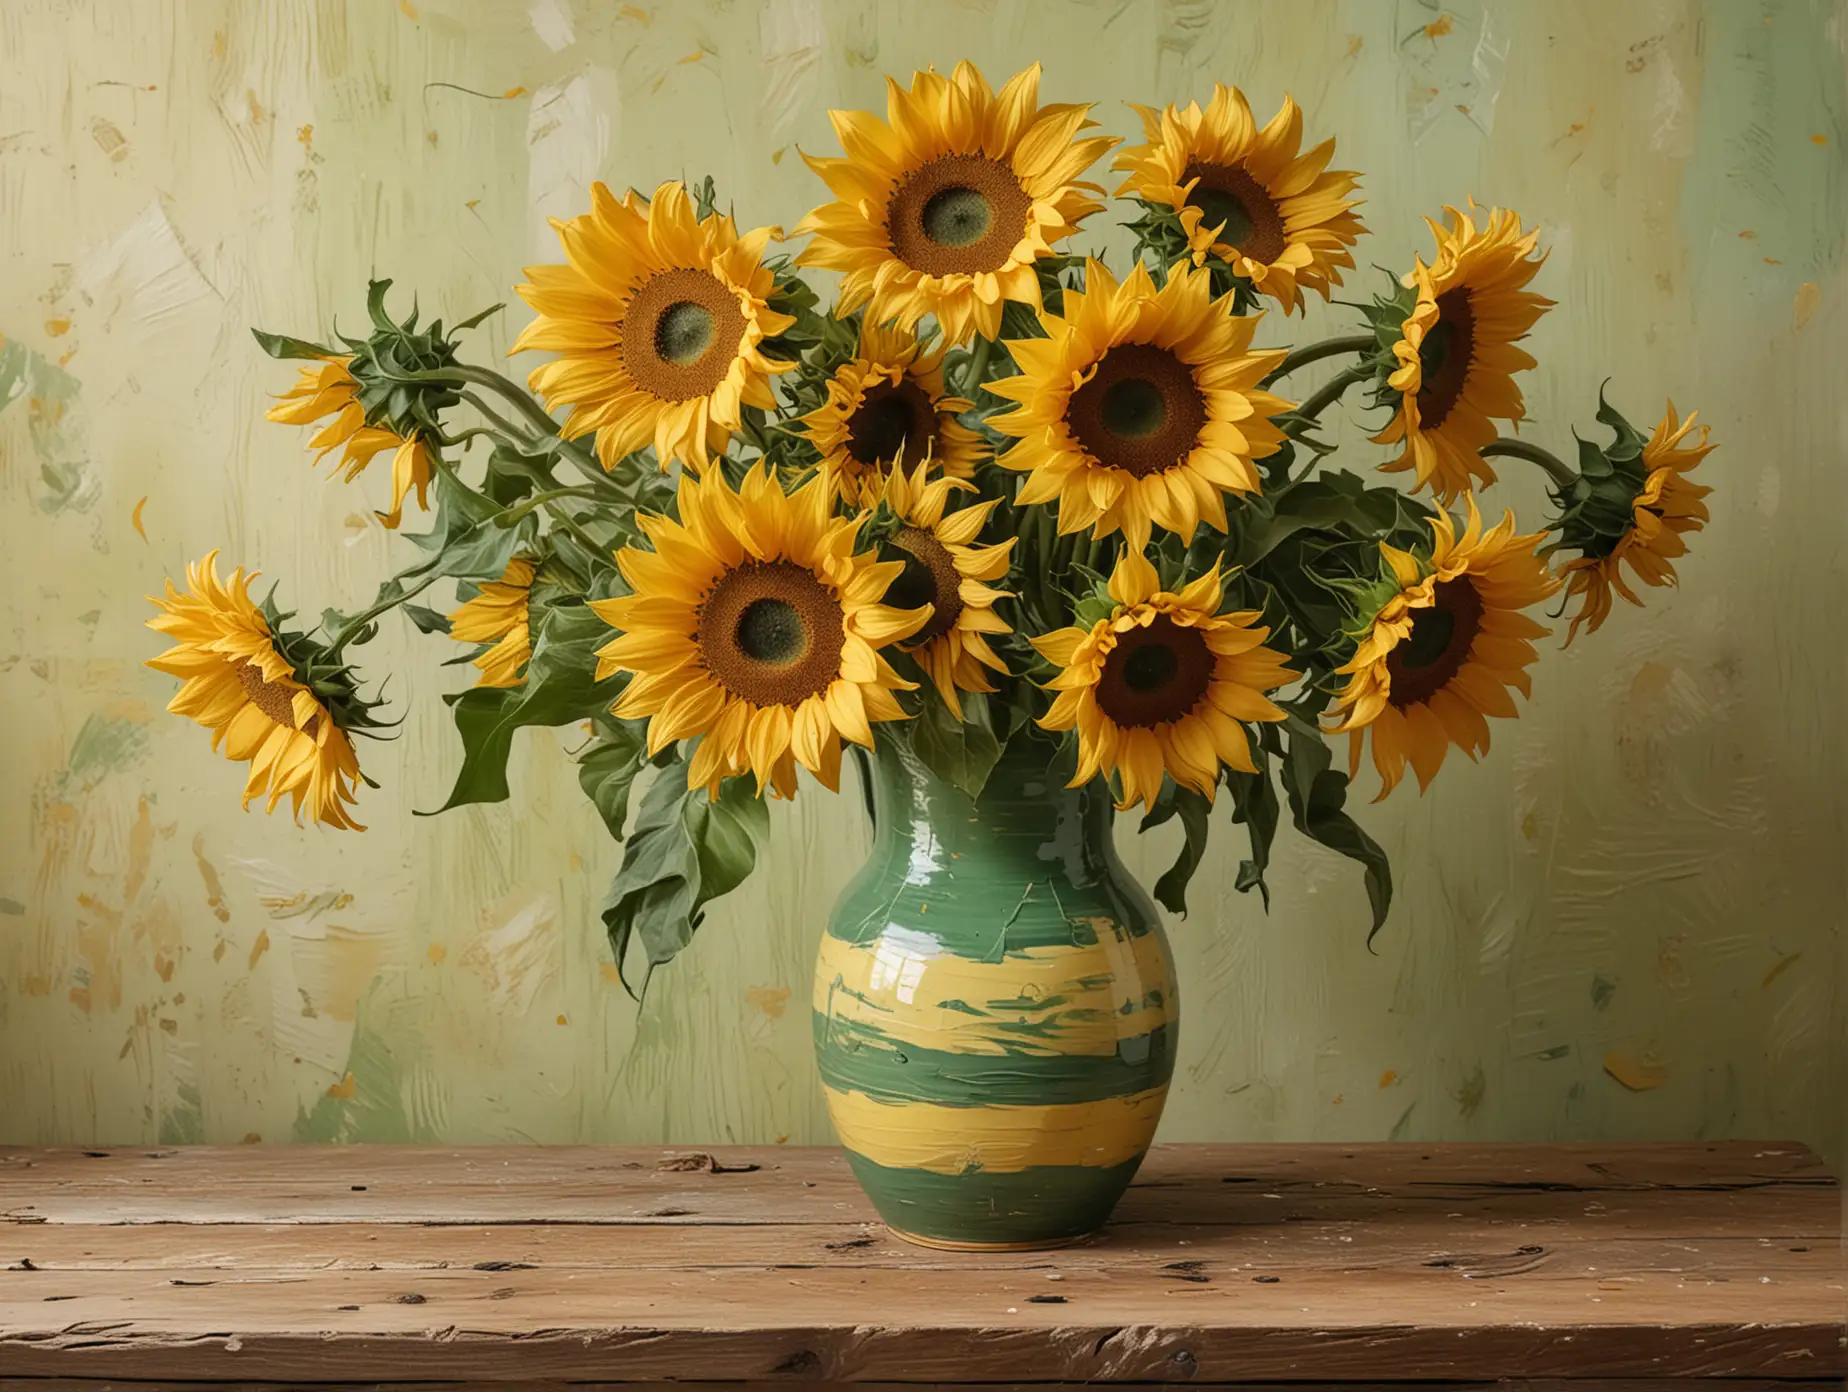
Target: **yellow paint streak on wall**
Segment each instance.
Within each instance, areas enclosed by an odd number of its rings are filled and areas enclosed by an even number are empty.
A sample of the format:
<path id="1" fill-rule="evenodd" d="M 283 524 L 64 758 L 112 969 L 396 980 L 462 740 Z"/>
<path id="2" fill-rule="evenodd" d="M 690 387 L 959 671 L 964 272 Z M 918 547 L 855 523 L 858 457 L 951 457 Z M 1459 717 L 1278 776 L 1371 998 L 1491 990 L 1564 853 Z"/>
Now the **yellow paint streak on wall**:
<path id="1" fill-rule="evenodd" d="M 858 1092 L 826 1088 L 835 1129 L 844 1146 L 883 1165 L 957 1175 L 971 1168 L 1010 1173 L 1038 1166 L 1109 1166 L 1124 1163 L 1146 1148 L 1154 1134 L 1166 1088 L 1092 1102 L 1037 1106 L 952 1107 L 920 1102 L 888 1103 Z"/>
<path id="2" fill-rule="evenodd" d="M 270 937 L 266 928 L 260 930 L 251 948 L 248 959 L 248 969 L 254 969 L 258 962 L 269 949 L 271 945 Z"/>
<path id="3" fill-rule="evenodd" d="M 1626 1088 L 1634 1092 L 1650 1091 L 1661 1087 L 1669 1081 L 1670 1074 L 1666 1065 L 1651 1056 L 1640 1057 L 1632 1051 L 1619 1049 L 1607 1052 L 1603 1059 L 1604 1071 Z"/>

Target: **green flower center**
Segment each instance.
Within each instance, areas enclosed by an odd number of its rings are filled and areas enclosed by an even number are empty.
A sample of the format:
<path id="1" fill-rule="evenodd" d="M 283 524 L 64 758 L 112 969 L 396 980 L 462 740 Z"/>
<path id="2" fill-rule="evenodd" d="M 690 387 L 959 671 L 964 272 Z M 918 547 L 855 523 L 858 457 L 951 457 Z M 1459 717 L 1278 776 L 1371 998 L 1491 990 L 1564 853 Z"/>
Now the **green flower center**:
<path id="1" fill-rule="evenodd" d="M 988 198 L 975 188 L 952 186 L 943 189 L 931 196 L 924 205 L 921 221 L 925 235 L 938 244 L 951 247 L 967 247 L 978 243 L 987 236 L 994 217 L 994 210 Z"/>
<path id="2" fill-rule="evenodd" d="M 808 635 L 801 615 L 794 605 L 782 599 L 766 597 L 755 600 L 745 607 L 737 620 L 735 639 L 739 651 L 755 661 L 770 665 L 787 665 L 800 659 L 808 648 Z"/>
<path id="3" fill-rule="evenodd" d="M 1126 378 L 1110 384 L 1104 392 L 1100 406 L 1100 416 L 1105 428 L 1117 436 L 1135 439 L 1147 438 L 1162 429 L 1168 417 L 1162 390 L 1156 383 L 1144 378 Z"/>
<path id="4" fill-rule="evenodd" d="M 714 315 L 706 306 L 690 301 L 682 301 L 671 305 L 662 312 L 656 324 L 655 341 L 656 352 L 664 361 L 681 366 L 695 364 L 711 347 L 716 337 L 717 325 Z"/>

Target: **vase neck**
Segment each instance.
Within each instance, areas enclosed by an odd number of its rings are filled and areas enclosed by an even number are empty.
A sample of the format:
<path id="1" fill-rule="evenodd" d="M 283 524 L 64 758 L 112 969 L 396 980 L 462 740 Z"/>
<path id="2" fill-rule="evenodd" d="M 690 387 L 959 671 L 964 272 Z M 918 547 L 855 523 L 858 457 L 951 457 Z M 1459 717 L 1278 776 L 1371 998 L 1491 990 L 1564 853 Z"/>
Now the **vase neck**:
<path id="1" fill-rule="evenodd" d="M 1016 740 L 1007 747 L 975 799 L 926 768 L 903 739 L 881 739 L 872 762 L 877 847 L 888 853 L 998 856 L 1021 857 L 1033 863 L 1064 862 L 1067 873 L 1077 877 L 1100 868 L 1110 852 L 1111 807 L 1098 784 L 1071 790 L 1052 768 L 1052 748 L 1038 740 Z"/>

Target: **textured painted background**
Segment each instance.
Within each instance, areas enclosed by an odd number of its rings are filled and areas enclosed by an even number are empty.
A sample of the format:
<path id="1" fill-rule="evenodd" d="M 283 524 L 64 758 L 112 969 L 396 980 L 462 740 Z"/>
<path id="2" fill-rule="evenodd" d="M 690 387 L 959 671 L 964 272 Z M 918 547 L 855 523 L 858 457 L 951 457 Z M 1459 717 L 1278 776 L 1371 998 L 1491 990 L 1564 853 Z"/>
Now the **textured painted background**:
<path id="1" fill-rule="evenodd" d="M 479 309 L 555 247 L 544 220 L 583 208 L 588 184 L 714 173 L 748 219 L 792 224 L 820 191 L 793 151 L 830 148 L 826 107 L 879 105 L 882 73 L 974 56 L 994 78 L 1043 58 L 1050 99 L 1095 99 L 1113 130 L 1133 129 L 1121 100 L 1181 100 L 1236 81 L 1266 110 L 1290 91 L 1365 177 L 1371 260 L 1399 266 L 1428 243 L 1416 216 L 1471 193 L 1537 217 L 1554 252 L 1538 286 L 1561 302 L 1535 337 L 1543 366 L 1526 390 L 1543 439 L 1562 444 L 1608 372 L 1624 409 L 1653 421 L 1668 391 L 1716 426 L 1714 521 L 1684 568 L 1686 588 L 1540 666 L 1533 708 L 1479 768 L 1454 760 L 1424 801 L 1408 787 L 1369 818 L 1397 861 L 1399 905 L 1370 955 L 1358 875 L 1284 834 L 1271 916 L 1232 889 L 1237 842 L 1196 883 L 1198 910 L 1175 930 L 1188 1018 L 1166 1138 L 1794 1135 L 1836 1150 L 1844 1073 L 1841 569 L 1848 427 L 1844 177 L 1848 11 L 1834 3 L 1647 2 L 891 3 L 779 0 L 627 5 L 582 0 L 8 0 L 0 9 L 0 916 L 0 1140 L 825 1140 L 802 1001 L 821 916 L 866 844 L 853 803 L 809 794 L 775 815 L 769 873 L 724 905 L 638 1011 L 613 980 L 593 913 L 614 857 L 578 793 L 559 737 L 522 736 L 512 805 L 430 820 L 456 755 L 436 694 L 462 678 L 398 624 L 366 656 L 414 704 L 401 741 L 363 751 L 385 790 L 365 797 L 366 835 L 324 833 L 237 811 L 238 772 L 208 755 L 203 732 L 160 714 L 172 684 L 137 665 L 157 648 L 140 596 L 212 545 L 265 568 L 306 611 L 368 596 L 398 547 L 371 519 L 385 480 L 345 487 L 313 472 L 300 433 L 260 421 L 292 372 L 257 355 L 245 325 L 311 332 L 358 321 L 367 273 L 391 274 L 446 316 Z M 1173 847 L 1124 835 L 1133 866 L 1153 873 Z M 1497 493 L 1535 519 L 1542 489 L 1524 475 Z M 525 315 L 516 308 L 486 335 L 501 350 Z"/>

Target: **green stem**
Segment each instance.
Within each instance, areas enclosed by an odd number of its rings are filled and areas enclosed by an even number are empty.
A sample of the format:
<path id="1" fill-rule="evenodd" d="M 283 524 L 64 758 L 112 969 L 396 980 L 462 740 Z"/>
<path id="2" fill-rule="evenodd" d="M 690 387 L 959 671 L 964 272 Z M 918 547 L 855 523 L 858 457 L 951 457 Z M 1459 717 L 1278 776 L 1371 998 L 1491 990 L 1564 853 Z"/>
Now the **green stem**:
<path id="1" fill-rule="evenodd" d="M 452 448 L 464 445 L 472 439 L 485 436 L 490 438 L 499 439 L 498 431 L 482 427 L 471 427 L 452 435 L 438 432 L 438 440 L 443 446 Z"/>
<path id="2" fill-rule="evenodd" d="M 1540 446 L 1516 439 L 1502 437 L 1481 449 L 1480 454 L 1485 457 L 1499 456 L 1517 458 L 1538 465 L 1546 472 L 1560 491 L 1569 491 L 1580 482 L 1580 475 L 1556 455 Z"/>
<path id="3" fill-rule="evenodd" d="M 463 401 L 490 422 L 496 431 L 526 448 L 538 442 L 533 437 L 500 415 L 478 396 L 472 392 L 465 391 L 461 393 Z"/>
<path id="4" fill-rule="evenodd" d="M 1343 370 L 1289 414 L 1295 418 L 1282 427 L 1285 433 L 1293 435 L 1306 432 L 1322 411 L 1340 399 L 1349 388 L 1371 376 L 1371 369 L 1360 365 L 1355 365 Z"/>
<path id="5" fill-rule="evenodd" d="M 1288 353 L 1278 368 L 1262 379 L 1260 385 L 1267 387 L 1302 367 L 1327 358 L 1353 353 L 1367 353 L 1378 345 L 1373 334 L 1362 334 L 1330 338 L 1298 348 Z"/>
<path id="6" fill-rule="evenodd" d="M 429 587 L 439 576 L 431 573 L 412 588 L 391 599 L 376 604 L 347 622 L 335 637 L 329 651 L 330 658 L 338 657 L 351 640 L 374 619 L 391 609 L 403 604 Z"/>
<path id="7" fill-rule="evenodd" d="M 512 525 L 533 511 L 559 498 L 583 498 L 594 499 L 600 496 L 597 490 L 581 487 L 571 486 L 542 491 L 531 496 L 505 511 L 498 524 L 504 527 Z"/>
<path id="8" fill-rule="evenodd" d="M 963 376 L 962 387 L 962 396 L 974 404 L 984 381 L 994 345 L 992 341 L 977 335 Z"/>

